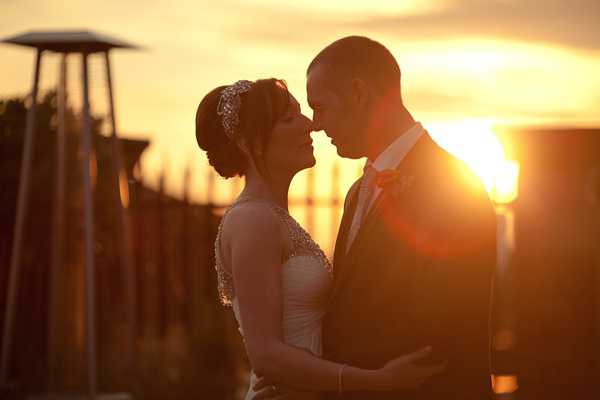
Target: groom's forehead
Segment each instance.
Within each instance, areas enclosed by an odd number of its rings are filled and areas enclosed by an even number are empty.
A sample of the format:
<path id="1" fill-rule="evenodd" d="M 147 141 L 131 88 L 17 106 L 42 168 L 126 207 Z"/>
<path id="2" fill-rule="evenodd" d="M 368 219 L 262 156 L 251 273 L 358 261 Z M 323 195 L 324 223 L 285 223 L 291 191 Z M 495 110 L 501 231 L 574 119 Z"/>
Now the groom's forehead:
<path id="1" fill-rule="evenodd" d="M 324 66 L 316 66 L 308 72 L 307 77 L 307 88 L 311 88 L 311 87 L 315 88 L 319 86 L 323 86 L 324 80 L 328 75 L 325 70 Z"/>
<path id="2" fill-rule="evenodd" d="M 330 93 L 329 84 L 328 86 L 321 76 L 309 74 L 307 78 L 307 96 L 309 104 L 312 103 L 322 102 L 326 100 L 326 99 Z"/>
<path id="3" fill-rule="evenodd" d="M 310 107 L 313 108 L 317 106 L 323 105 L 326 101 L 326 99 L 322 94 L 318 93 L 320 91 L 316 90 L 312 90 L 308 89 L 307 92 L 307 101 Z"/>

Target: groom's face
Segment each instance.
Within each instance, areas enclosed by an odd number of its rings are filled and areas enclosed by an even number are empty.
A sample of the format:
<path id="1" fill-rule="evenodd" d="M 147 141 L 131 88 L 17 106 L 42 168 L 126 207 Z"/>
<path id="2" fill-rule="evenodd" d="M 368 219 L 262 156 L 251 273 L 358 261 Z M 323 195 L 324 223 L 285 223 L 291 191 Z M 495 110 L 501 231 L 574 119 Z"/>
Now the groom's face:
<path id="1" fill-rule="evenodd" d="M 323 130 L 332 140 L 332 144 L 336 146 L 338 155 L 347 158 L 360 158 L 364 156 L 364 140 L 361 127 L 359 111 L 353 106 L 350 93 L 340 93 L 333 90 L 327 76 L 320 67 L 316 67 L 309 72 L 307 79 L 307 88 L 308 104 L 313 110 L 313 131 Z"/>

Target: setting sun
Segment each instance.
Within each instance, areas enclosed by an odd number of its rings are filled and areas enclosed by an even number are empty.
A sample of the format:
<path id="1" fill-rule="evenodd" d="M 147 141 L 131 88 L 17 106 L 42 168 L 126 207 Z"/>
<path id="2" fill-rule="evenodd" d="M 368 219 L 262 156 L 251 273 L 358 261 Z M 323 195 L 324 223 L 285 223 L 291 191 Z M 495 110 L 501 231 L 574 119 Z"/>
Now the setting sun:
<path id="1" fill-rule="evenodd" d="M 519 168 L 516 162 L 506 160 L 502 146 L 492 131 L 490 120 L 482 119 L 472 119 L 451 122 L 444 124 L 439 134 L 431 133 L 438 144 L 449 152 L 467 163 L 481 179 L 493 201 L 500 203 L 507 203 L 512 201 L 516 198 L 517 190 L 518 172 Z"/>

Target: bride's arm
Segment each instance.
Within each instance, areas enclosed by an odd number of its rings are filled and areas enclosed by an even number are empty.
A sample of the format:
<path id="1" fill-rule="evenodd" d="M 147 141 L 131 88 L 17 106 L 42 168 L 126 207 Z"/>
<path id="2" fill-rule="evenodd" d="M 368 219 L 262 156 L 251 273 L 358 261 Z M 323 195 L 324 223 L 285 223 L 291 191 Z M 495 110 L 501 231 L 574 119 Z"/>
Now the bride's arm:
<path id="1" fill-rule="evenodd" d="M 281 266 L 290 251 L 290 243 L 284 230 L 269 208 L 259 204 L 246 203 L 244 207 L 238 206 L 230 212 L 222 234 L 228 238 L 226 248 L 222 249 L 231 265 L 235 290 L 240 310 L 242 327 L 247 351 L 254 372 L 259 376 L 300 388 L 322 391 L 339 391 L 340 371 L 343 365 L 321 359 L 307 352 L 283 342 L 282 325 L 282 281 Z M 375 391 L 399 388 L 398 376 L 390 376 L 390 370 L 369 370 L 346 366 L 343 370 L 343 391 L 368 390 Z M 423 374 L 417 369 L 424 367 L 414 366 L 413 375 Z"/>
<path id="2" fill-rule="evenodd" d="M 282 264 L 290 250 L 290 243 L 283 228 L 269 208 L 263 205 L 248 203 L 237 207 L 230 212 L 227 222 L 231 223 L 230 259 L 236 295 L 240 310 L 242 328 L 247 352 L 254 372 L 258 375 L 291 385 L 314 390 L 338 390 L 338 379 L 340 364 L 322 360 L 302 350 L 283 342 L 282 325 Z M 368 384 L 374 380 L 369 376 L 373 371 L 346 367 L 344 372 L 348 385 L 344 390 L 367 390 L 372 388 Z"/>

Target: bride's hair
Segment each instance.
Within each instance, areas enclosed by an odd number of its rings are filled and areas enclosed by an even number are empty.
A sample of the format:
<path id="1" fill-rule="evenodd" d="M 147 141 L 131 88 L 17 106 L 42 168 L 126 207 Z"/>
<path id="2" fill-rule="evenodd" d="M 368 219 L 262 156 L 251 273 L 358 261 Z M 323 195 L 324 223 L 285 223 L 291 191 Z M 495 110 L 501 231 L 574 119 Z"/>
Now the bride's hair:
<path id="1" fill-rule="evenodd" d="M 255 143 L 262 151 L 259 155 L 253 146 L 249 146 L 250 154 L 260 173 L 266 176 L 267 172 L 263 156 L 269 140 L 270 135 L 278 119 L 285 113 L 289 106 L 289 94 L 286 82 L 275 78 L 256 80 L 248 91 L 240 94 L 241 102 L 239 113 L 239 122 L 236 127 L 234 137 L 230 138 L 225 132 L 221 116 L 216 113 L 222 91 L 229 86 L 217 87 L 206 95 L 199 104 L 196 115 L 196 139 L 199 147 L 206 152 L 209 163 L 221 177 L 228 178 L 245 175 L 247 168 L 247 159 L 235 140 L 238 135 L 246 135 L 250 143 Z"/>

